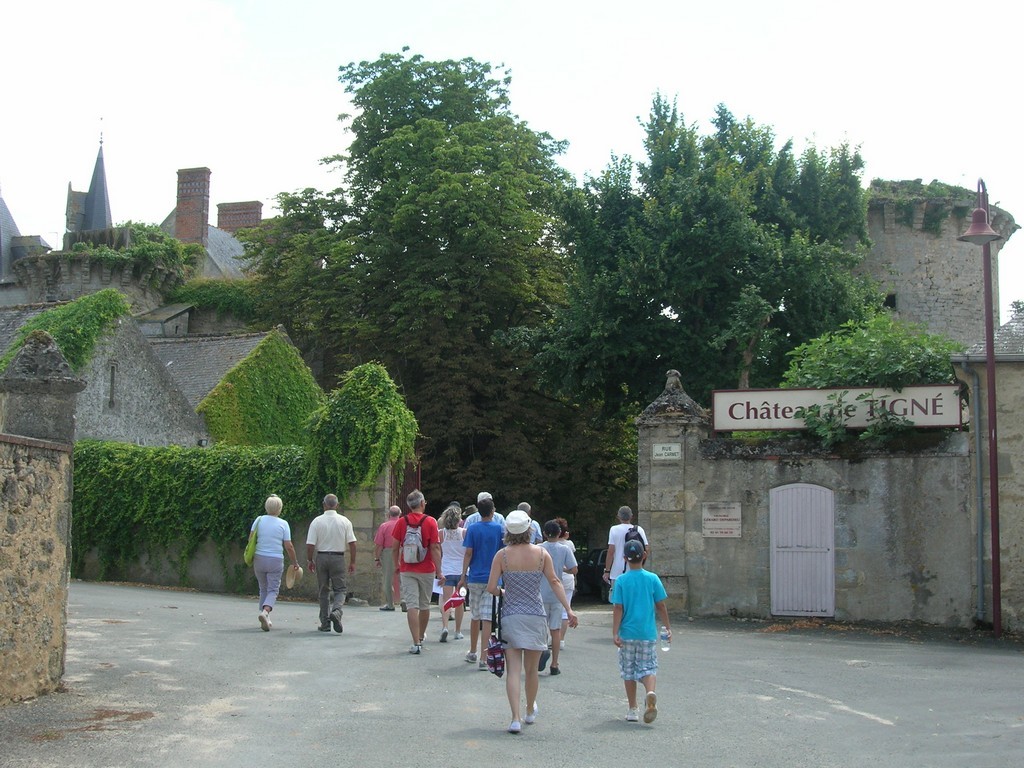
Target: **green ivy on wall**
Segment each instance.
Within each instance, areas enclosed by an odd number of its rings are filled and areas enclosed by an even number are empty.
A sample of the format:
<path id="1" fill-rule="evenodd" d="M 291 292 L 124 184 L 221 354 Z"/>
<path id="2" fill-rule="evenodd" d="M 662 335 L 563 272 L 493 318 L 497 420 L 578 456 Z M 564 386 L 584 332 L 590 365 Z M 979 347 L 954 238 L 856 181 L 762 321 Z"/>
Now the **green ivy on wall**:
<path id="1" fill-rule="evenodd" d="M 174 551 L 180 582 L 186 586 L 188 566 L 201 544 L 209 539 L 221 558 L 227 588 L 232 592 L 248 588 L 250 574 L 236 562 L 253 520 L 263 512 L 266 496 L 276 492 L 284 502 L 283 518 L 288 519 L 290 510 L 312 517 L 318 512 L 317 500 L 328 490 L 308 485 L 307 451 L 298 445 L 212 448 L 142 447 L 121 443 L 85 440 L 77 442 L 74 452 L 74 523 L 72 527 L 72 573 L 80 574 L 86 553 L 95 550 L 99 555 L 101 579 L 126 579 L 129 566 L 145 555 L 158 558 Z"/>
<path id="2" fill-rule="evenodd" d="M 100 245 L 83 242 L 76 243 L 71 247 L 70 255 L 87 255 L 92 259 L 114 266 L 119 265 L 137 264 L 163 268 L 182 278 L 198 264 L 203 253 L 203 247 L 197 244 L 186 244 L 172 237 L 155 225 L 128 221 L 117 227 L 131 229 L 131 244 L 124 248 L 115 249 L 105 245 Z"/>
<path id="3" fill-rule="evenodd" d="M 0 371 L 5 370 L 23 344 L 29 334 L 37 330 L 43 330 L 50 334 L 74 372 L 80 372 L 86 365 L 91 357 L 97 343 L 113 326 L 114 322 L 120 317 L 128 315 L 130 308 L 124 296 L 114 289 L 106 289 L 65 304 L 58 305 L 39 314 L 24 324 L 19 330 L 12 345 L 0 359 Z"/>
<path id="4" fill-rule="evenodd" d="M 310 419 L 312 445 L 216 446 L 212 448 L 142 447 L 121 443 L 84 440 L 76 443 L 74 455 L 73 548 L 72 573 L 81 574 L 87 553 L 98 552 L 101 579 L 126 579 L 130 566 L 145 556 L 157 559 L 173 555 L 180 583 L 186 586 L 189 565 L 203 542 L 212 541 L 220 558 L 227 591 L 245 591 L 251 588 L 251 572 L 241 564 L 240 554 L 253 519 L 262 513 L 265 497 L 274 492 L 284 500 L 284 519 L 292 509 L 313 518 L 325 493 L 334 492 L 343 498 L 355 488 L 371 486 L 392 463 L 399 466 L 412 456 L 418 426 L 384 367 L 369 363 L 353 370 Z M 268 345 L 270 366 L 281 346 L 291 348 L 282 337 Z M 238 386 L 255 386 L 255 379 Z"/>
<path id="5" fill-rule="evenodd" d="M 378 363 L 366 363 L 345 374 L 340 388 L 330 393 L 325 404 L 314 414 L 310 422 L 311 471 L 311 482 L 320 485 L 334 484 L 336 494 L 343 499 L 351 490 L 371 484 L 389 466 L 401 468 L 414 458 L 414 449 L 418 428 L 416 420 L 384 367 Z"/>
<path id="6" fill-rule="evenodd" d="M 200 309 L 214 309 L 219 317 L 230 313 L 243 322 L 248 322 L 254 317 L 256 304 L 251 280 L 230 280 L 202 278 L 191 280 L 173 290 L 167 297 L 169 302 L 190 304 Z"/>
<path id="7" fill-rule="evenodd" d="M 204 416 L 211 436 L 218 443 L 233 445 L 256 445 L 305 444 L 308 438 L 305 426 L 310 416 L 324 402 L 324 394 L 296 349 L 279 330 L 274 330 L 242 361 L 232 369 L 200 403 L 196 411 Z"/>
<path id="8" fill-rule="evenodd" d="M 934 180 L 926 185 L 919 179 L 915 180 L 892 181 L 877 179 L 873 179 L 870 185 L 869 194 L 871 200 L 892 202 L 896 206 L 897 222 L 912 229 L 917 206 L 924 204 L 921 230 L 937 237 L 943 234 L 942 225 L 951 214 L 958 221 L 962 221 L 971 210 L 975 193 L 965 188 L 954 185 L 950 185 Z"/>

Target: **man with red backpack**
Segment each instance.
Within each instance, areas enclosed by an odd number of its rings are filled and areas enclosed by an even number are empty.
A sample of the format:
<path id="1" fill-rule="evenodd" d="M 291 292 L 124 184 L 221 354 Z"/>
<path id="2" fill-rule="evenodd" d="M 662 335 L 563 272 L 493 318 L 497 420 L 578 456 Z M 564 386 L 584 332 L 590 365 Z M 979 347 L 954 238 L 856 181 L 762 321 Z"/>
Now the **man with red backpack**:
<path id="1" fill-rule="evenodd" d="M 401 599 L 407 606 L 407 620 L 413 643 L 408 653 L 417 655 L 421 653 L 429 619 L 434 580 L 442 577 L 440 539 L 436 520 L 425 513 L 426 501 L 421 491 L 415 490 L 407 496 L 408 512 L 399 519 L 392 532 L 394 560 L 401 579 Z"/>

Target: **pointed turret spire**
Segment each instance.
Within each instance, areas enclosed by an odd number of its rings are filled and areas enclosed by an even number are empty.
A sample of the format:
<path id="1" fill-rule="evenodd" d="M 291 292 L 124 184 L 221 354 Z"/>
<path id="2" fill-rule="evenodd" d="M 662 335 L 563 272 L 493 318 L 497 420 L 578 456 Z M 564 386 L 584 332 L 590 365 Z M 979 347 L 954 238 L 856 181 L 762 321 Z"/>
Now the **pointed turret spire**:
<path id="1" fill-rule="evenodd" d="M 113 226 L 109 203 L 106 181 L 103 153 L 103 141 L 101 132 L 99 150 L 89 189 L 85 199 L 83 214 L 82 230 L 100 230 L 109 228 Z"/>

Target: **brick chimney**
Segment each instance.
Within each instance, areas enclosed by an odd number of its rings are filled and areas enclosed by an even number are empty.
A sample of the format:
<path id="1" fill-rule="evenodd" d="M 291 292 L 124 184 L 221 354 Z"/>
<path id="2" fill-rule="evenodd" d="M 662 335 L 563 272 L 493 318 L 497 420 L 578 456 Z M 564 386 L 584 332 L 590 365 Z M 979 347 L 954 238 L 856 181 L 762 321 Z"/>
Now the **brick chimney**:
<path id="1" fill-rule="evenodd" d="M 262 219 L 262 203 L 258 201 L 247 201 L 243 202 L 222 203 L 217 205 L 218 218 L 216 228 L 235 234 L 239 229 L 259 226 Z"/>
<path id="2" fill-rule="evenodd" d="M 185 243 L 199 243 L 205 248 L 208 244 L 209 207 L 210 197 L 210 180 L 211 172 L 209 168 L 178 169 L 177 204 L 175 218 L 175 237 Z"/>

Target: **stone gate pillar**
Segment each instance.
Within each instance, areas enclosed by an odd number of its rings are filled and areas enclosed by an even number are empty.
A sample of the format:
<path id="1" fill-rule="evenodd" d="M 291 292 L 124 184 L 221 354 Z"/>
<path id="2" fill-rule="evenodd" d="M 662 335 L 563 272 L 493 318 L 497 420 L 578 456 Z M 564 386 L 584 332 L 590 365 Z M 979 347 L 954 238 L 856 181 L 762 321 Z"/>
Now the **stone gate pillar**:
<path id="1" fill-rule="evenodd" d="M 0 705 L 34 697 L 57 689 L 64 673 L 71 536 L 72 450 L 77 394 L 86 384 L 74 376 L 49 334 L 35 331 L 0 377 L 0 581 L 6 588 L 0 603 Z"/>
<path id="2" fill-rule="evenodd" d="M 669 370 L 665 390 L 647 407 L 636 421 L 638 432 L 638 521 L 649 535 L 652 553 L 648 566 L 662 578 L 668 593 L 669 610 L 688 612 L 689 604 L 685 540 L 685 510 L 694 506 L 696 497 L 695 489 L 687 489 L 687 465 L 700 461 L 699 441 L 709 435 L 710 421 L 708 412 L 687 395 L 682 387 L 678 370 Z"/>

